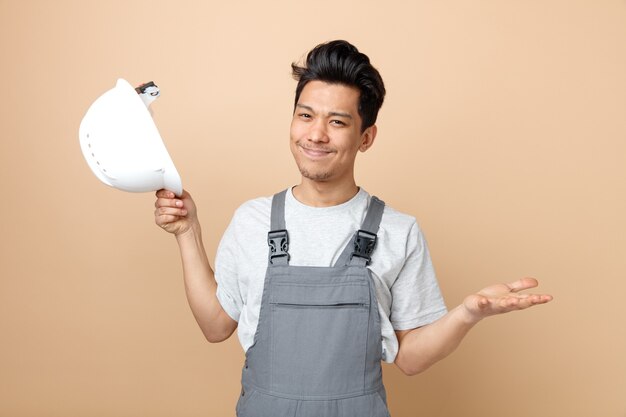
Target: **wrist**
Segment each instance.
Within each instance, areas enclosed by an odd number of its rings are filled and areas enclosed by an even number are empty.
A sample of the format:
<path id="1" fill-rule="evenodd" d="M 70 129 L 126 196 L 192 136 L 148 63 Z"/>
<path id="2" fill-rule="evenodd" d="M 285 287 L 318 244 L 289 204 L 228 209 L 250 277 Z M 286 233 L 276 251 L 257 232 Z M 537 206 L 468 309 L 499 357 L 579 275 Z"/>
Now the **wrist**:
<path id="1" fill-rule="evenodd" d="M 175 234 L 176 239 L 179 243 L 183 241 L 190 240 L 196 240 L 201 239 L 201 229 L 200 225 L 197 221 L 193 222 L 189 228 L 179 233 Z"/>
<path id="2" fill-rule="evenodd" d="M 457 307 L 458 311 L 458 317 L 463 323 L 467 325 L 472 326 L 476 324 L 484 318 L 484 316 L 471 311 L 463 304 Z"/>

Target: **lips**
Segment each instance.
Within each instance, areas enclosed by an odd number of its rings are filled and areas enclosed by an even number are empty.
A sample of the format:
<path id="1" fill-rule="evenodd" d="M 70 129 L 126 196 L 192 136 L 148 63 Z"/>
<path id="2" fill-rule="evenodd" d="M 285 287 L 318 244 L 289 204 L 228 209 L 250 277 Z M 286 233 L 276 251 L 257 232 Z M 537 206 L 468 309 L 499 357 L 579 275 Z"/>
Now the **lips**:
<path id="1" fill-rule="evenodd" d="M 314 159 L 318 159 L 323 158 L 331 154 L 333 152 L 323 149 L 307 148 L 303 146 L 299 146 L 302 150 L 302 152 L 310 158 Z"/>

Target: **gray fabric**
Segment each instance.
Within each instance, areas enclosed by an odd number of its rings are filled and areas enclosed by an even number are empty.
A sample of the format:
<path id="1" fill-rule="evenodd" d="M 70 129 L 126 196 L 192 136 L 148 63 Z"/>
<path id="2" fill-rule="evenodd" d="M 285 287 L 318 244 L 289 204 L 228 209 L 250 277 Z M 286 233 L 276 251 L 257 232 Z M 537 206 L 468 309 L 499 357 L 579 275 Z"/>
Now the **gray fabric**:
<path id="1" fill-rule="evenodd" d="M 285 220 L 284 216 L 285 208 L 285 202 L 286 190 L 277 194 L 276 194 L 272 200 L 271 221 L 271 231 L 282 232 L 285 228 Z M 288 253 L 288 241 L 289 239 L 286 231 L 283 236 L 274 240 L 270 243 L 270 247 L 274 246 L 269 254 L 269 263 L 276 265 L 287 265 L 289 262 L 289 255 L 274 257 L 272 256 L 274 251 L 282 252 L 283 246 Z M 268 244 L 270 237 L 268 234 Z"/>
<path id="2" fill-rule="evenodd" d="M 377 233 L 382 217 L 384 209 L 384 202 L 376 197 L 377 196 L 372 196 L 370 200 L 370 207 L 367 213 L 362 226 L 361 229 L 369 232 L 375 234 Z"/>
<path id="3" fill-rule="evenodd" d="M 285 190 L 275 195 L 272 200 L 271 221 L 271 230 L 281 230 L 285 229 L 285 218 L 284 214 L 285 210 L 285 204 L 286 190 Z"/>
<path id="4" fill-rule="evenodd" d="M 368 269 L 364 265 L 349 265 L 341 264 L 331 267 L 292 266 L 282 264 L 268 263 L 263 291 L 259 322 L 253 343 L 247 351 L 242 376 L 242 391 L 236 409 L 237 417 L 389 417 L 385 389 L 382 382 L 381 355 L 381 327 L 374 285 Z M 367 217 L 369 228 L 374 234 L 377 230 L 382 212 L 380 204 L 370 204 Z M 272 226 L 282 227 L 276 220 L 278 213 L 284 213 L 284 193 L 278 193 L 272 205 Z"/>
<path id="5" fill-rule="evenodd" d="M 370 200 L 369 207 L 362 225 L 360 229 L 371 233 L 376 234 L 379 228 L 384 208 L 384 202 L 373 195 Z M 335 264 L 335 266 L 352 264 L 365 265 L 365 260 L 358 258 L 351 259 L 351 255 L 354 249 L 352 245 L 348 243 Z M 356 231 L 351 240 L 352 243 L 356 235 Z"/>
<path id="6" fill-rule="evenodd" d="M 379 242 L 368 266 L 375 284 L 381 324 L 383 360 L 392 365 L 398 352 L 398 341 L 395 331 L 417 328 L 432 323 L 447 312 L 441 295 L 425 237 L 415 217 L 399 212 L 386 204 L 378 232 Z M 236 209 L 217 249 L 215 261 L 215 277 L 218 284 L 216 296 L 227 314 L 238 323 L 236 335 L 244 352 L 253 344 L 260 314 L 268 254 L 267 240 L 271 217 L 272 195 L 248 200 Z M 360 229 L 368 209 L 371 196 L 362 187 L 354 197 L 342 204 L 326 207 L 312 207 L 297 201 L 290 186 L 285 197 L 285 221 L 289 231 L 289 265 L 333 267 L 355 231 Z"/>

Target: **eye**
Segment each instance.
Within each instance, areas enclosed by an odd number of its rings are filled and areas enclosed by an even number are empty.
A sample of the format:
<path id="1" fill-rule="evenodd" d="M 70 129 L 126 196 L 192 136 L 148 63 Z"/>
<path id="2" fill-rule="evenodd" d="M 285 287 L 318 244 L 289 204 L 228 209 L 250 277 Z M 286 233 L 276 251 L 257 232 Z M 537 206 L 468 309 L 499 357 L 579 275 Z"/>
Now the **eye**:
<path id="1" fill-rule="evenodd" d="M 303 121 L 308 122 L 309 120 L 313 120 L 313 116 L 312 116 L 308 113 L 298 113 L 298 118 Z"/>
<path id="2" fill-rule="evenodd" d="M 343 126 L 347 125 L 343 122 L 344 121 L 338 120 L 334 119 L 336 120 L 331 120 L 331 124 L 333 124 L 337 126 Z"/>

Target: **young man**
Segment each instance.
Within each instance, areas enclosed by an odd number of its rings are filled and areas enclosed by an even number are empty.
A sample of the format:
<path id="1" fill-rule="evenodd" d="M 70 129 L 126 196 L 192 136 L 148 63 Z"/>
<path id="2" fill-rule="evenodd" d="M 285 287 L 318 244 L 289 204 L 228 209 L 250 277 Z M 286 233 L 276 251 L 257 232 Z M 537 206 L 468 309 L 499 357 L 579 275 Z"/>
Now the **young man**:
<path id="1" fill-rule="evenodd" d="M 424 238 L 415 218 L 392 209 L 355 184 L 354 164 L 357 153 L 367 151 L 375 141 L 377 130 L 375 122 L 385 94 L 384 82 L 367 57 L 346 41 L 335 41 L 316 46 L 308 55 L 305 66 L 292 65 L 294 77 L 298 80 L 291 130 L 290 148 L 301 174 L 301 183 L 274 196 L 249 200 L 237 210 L 219 245 L 214 275 L 204 250 L 195 204 L 187 191 L 179 199 L 167 190 L 157 191 L 155 222 L 176 237 L 181 252 L 186 293 L 195 318 L 209 342 L 225 341 L 239 326 L 238 335 L 247 357 L 242 373 L 242 390 L 236 410 L 239 417 L 268 416 L 389 416 L 380 361 L 393 362 L 407 375 L 415 375 L 451 353 L 470 329 L 484 317 L 548 302 L 551 296 L 518 293 L 538 284 L 531 278 L 490 286 L 466 298 L 462 304 L 448 312 L 441 296 Z"/>

